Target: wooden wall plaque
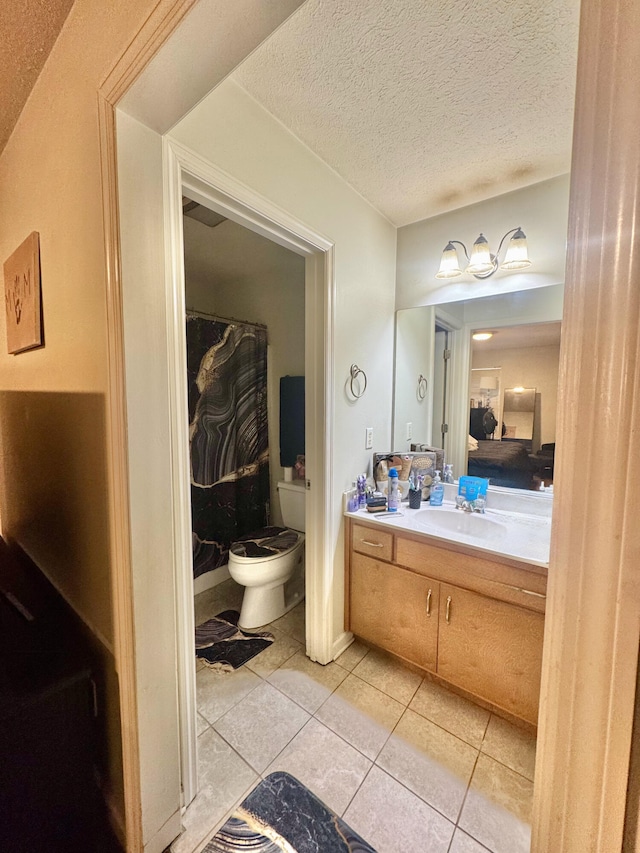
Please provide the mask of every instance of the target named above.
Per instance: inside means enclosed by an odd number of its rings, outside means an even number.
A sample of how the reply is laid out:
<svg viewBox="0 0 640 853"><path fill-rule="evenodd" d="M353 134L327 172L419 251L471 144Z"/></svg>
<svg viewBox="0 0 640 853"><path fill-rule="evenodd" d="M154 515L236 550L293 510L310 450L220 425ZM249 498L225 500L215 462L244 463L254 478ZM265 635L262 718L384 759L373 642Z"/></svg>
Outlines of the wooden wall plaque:
<svg viewBox="0 0 640 853"><path fill-rule="evenodd" d="M13 253L4 264L5 300L8 353L16 353L42 345L39 234L34 231L26 239Z"/></svg>

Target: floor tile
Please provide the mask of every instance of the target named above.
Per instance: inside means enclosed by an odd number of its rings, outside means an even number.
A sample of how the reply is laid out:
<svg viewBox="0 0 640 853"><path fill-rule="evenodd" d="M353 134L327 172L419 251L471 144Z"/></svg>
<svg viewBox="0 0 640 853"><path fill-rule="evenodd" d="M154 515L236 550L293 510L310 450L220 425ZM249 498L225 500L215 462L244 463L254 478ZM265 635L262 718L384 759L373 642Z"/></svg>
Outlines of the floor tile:
<svg viewBox="0 0 640 853"><path fill-rule="evenodd" d="M456 694L436 683L425 679L420 686L408 707L475 747L480 747L491 713L472 702Z"/></svg>
<svg viewBox="0 0 640 853"><path fill-rule="evenodd" d="M371 762L317 720L311 719L269 767L265 774L280 770L290 773L305 785L331 809L339 815L343 813L371 766Z"/></svg>
<svg viewBox="0 0 640 853"><path fill-rule="evenodd" d="M492 715L482 746L481 751L521 774L532 782L534 778L536 749L536 739L534 735L520 729L496 715Z"/></svg>
<svg viewBox="0 0 640 853"><path fill-rule="evenodd" d="M209 723L213 723L236 704L253 689L261 683L261 679L254 673L244 667L230 673L214 671L210 668L206 667L196 672L197 709Z"/></svg>
<svg viewBox="0 0 640 853"><path fill-rule="evenodd" d="M413 711L407 710L381 752L376 763L396 779L408 787L422 799L453 821L457 821L478 753L476 749Z"/></svg>
<svg viewBox="0 0 640 853"><path fill-rule="evenodd" d="M230 609L240 611L244 592L244 588L230 578L220 584L199 594L194 597L194 608L195 626L199 625L223 611Z"/></svg>
<svg viewBox="0 0 640 853"><path fill-rule="evenodd" d="M422 681L421 676L403 667L400 663L376 650L370 650L354 669L353 673L367 682L406 706L410 701Z"/></svg>
<svg viewBox="0 0 640 853"><path fill-rule="evenodd" d="M349 671L352 671L354 668L368 652L369 648L356 638L351 644L336 660L338 664Z"/></svg>
<svg viewBox="0 0 640 853"><path fill-rule="evenodd" d="M258 773L262 773L309 719L309 714L267 682L263 682L213 725L216 730Z"/></svg>
<svg viewBox="0 0 640 853"><path fill-rule="evenodd" d="M197 713L196 718L197 736L199 737L209 726L208 722L201 714Z"/></svg>
<svg viewBox="0 0 640 853"><path fill-rule="evenodd" d="M453 824L380 769L374 766L347 809L343 819L380 853L407 853L411 851L428 851L432 853L447 853L454 828Z"/></svg>
<svg viewBox="0 0 640 853"><path fill-rule="evenodd" d="M183 817L184 831L171 847L172 853L191 853L209 833L212 827L223 818L229 810L258 780L257 774L231 748L213 729L209 728L198 738L198 761L199 793L187 809Z"/></svg>
<svg viewBox="0 0 640 853"><path fill-rule="evenodd" d="M345 678L348 674L346 670L334 663L330 663L325 666L313 662L302 652L298 652L268 677L268 681L300 705L310 713L314 713Z"/></svg>
<svg viewBox="0 0 640 853"><path fill-rule="evenodd" d="M246 666L261 677L266 679L270 675L297 652L303 651L302 644L274 626L269 626L263 630L270 631L276 639L268 647L246 663Z"/></svg>
<svg viewBox="0 0 640 853"><path fill-rule="evenodd" d="M491 853L482 845L458 828L457 828L454 834L453 840L450 848L449 853Z"/></svg>
<svg viewBox="0 0 640 853"><path fill-rule="evenodd" d="M273 622L274 626L295 639L304 646L306 646L305 619L305 600L278 619Z"/></svg>
<svg viewBox="0 0 640 853"><path fill-rule="evenodd" d="M349 675L320 708L314 716L372 760L375 759L405 710L402 704L353 675Z"/></svg>
<svg viewBox="0 0 640 853"><path fill-rule="evenodd" d="M488 756L480 754L459 821L460 828L495 853L530 853L530 818L533 793L533 783Z"/></svg>

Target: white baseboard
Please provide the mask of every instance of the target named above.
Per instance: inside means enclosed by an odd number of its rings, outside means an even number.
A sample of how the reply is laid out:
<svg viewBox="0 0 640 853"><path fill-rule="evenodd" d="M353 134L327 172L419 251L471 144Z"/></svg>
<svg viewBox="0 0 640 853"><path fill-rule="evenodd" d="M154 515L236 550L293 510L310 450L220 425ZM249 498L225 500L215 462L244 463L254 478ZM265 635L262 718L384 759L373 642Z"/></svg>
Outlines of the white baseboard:
<svg viewBox="0 0 640 853"><path fill-rule="evenodd" d="M180 809L177 809L154 836L148 841L144 843L144 853L163 853L175 839L177 839L183 830L182 826Z"/></svg>
<svg viewBox="0 0 640 853"><path fill-rule="evenodd" d="M194 580L194 596L211 589L230 578L228 564L201 575Z"/></svg>
<svg viewBox="0 0 640 853"><path fill-rule="evenodd" d="M354 642L354 635L350 632L344 632L337 637L337 638L334 642L332 648L332 660L336 660L340 654L341 654Z"/></svg>

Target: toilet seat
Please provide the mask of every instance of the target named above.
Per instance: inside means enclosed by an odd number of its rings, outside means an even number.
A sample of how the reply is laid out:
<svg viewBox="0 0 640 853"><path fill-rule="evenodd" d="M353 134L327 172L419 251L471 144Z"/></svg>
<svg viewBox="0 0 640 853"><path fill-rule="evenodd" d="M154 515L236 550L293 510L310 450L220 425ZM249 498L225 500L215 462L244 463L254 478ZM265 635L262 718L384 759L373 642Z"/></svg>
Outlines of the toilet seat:
<svg viewBox="0 0 640 853"><path fill-rule="evenodd" d="M304 535L290 528L280 527L266 527L241 537L233 542L230 547L230 551L233 556L233 561L239 563L250 564L254 561L261 564L281 558L291 551L295 549Z"/></svg>

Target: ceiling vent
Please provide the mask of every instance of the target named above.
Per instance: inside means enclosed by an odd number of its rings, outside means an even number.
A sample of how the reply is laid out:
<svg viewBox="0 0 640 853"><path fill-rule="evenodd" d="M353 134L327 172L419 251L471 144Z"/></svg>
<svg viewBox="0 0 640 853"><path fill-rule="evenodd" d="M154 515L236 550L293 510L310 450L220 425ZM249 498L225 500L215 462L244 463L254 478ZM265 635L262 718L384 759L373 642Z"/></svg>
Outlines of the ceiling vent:
<svg viewBox="0 0 640 853"><path fill-rule="evenodd" d="M183 211L183 215L190 217L212 228L224 222L227 218L184 196L182 197Z"/></svg>

